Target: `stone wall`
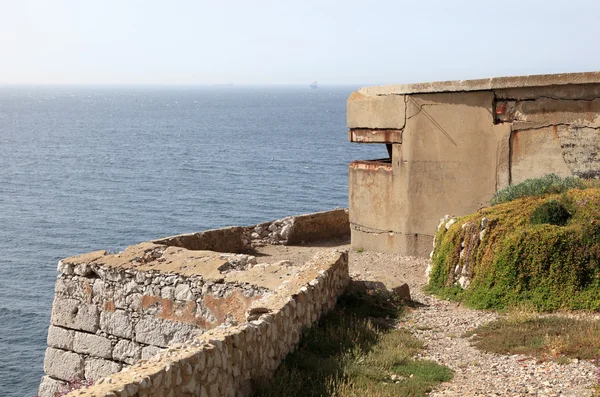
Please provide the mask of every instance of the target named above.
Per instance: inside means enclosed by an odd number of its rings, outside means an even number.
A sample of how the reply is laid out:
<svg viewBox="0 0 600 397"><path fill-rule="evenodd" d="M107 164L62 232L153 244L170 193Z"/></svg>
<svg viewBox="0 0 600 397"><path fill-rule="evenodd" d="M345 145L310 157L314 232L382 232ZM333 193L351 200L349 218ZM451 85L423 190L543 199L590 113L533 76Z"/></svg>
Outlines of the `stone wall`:
<svg viewBox="0 0 600 397"><path fill-rule="evenodd" d="M382 160L354 161L349 168L349 200L352 247L370 250L424 256L429 253L437 221L447 213L465 215L487 205L496 191L511 184L553 173L563 176L600 177L600 72L588 73L518 77L363 88L352 94L348 100L347 113L350 140L354 142L386 144L389 158Z"/></svg>
<svg viewBox="0 0 600 397"><path fill-rule="evenodd" d="M241 282L227 282L223 279L202 275L182 275L175 269L171 272L121 267L112 267L103 263L98 263L98 259L108 256L104 253L93 255L70 258L60 261L58 268L60 274L57 280L51 318L51 325L48 331L48 347L44 362L45 377L42 382L40 397L48 395L44 390L54 390L68 381L83 379L90 381L97 380L141 359L147 359L170 344L189 340L211 328L245 322L245 313L252 302L265 294L269 289ZM137 256L140 264L144 257L140 252L157 256L166 247L146 245L142 247L135 246L124 253L124 257ZM235 255L231 257L220 255L224 270L234 268L240 264L256 263L256 258L246 255Z"/></svg>
<svg viewBox="0 0 600 397"><path fill-rule="evenodd" d="M283 260L269 263L251 253L268 244L280 245L349 236L347 209L326 212L290 217L249 227L233 227L171 237L131 246L119 254L99 251L64 259L59 262L47 349L44 362L44 375L39 392L40 397L53 397L55 391L64 389L68 382L79 381L92 382L119 371L141 360L146 360L168 346L193 340L216 328L232 330L271 311L285 310L276 305L291 298L290 288L304 282L311 305L308 312L301 311L295 314L296 318L312 313L302 324L307 325L315 319L313 315L329 308L335 300L347 278L347 259L340 253L333 262L321 261L307 265ZM322 291L323 282L329 288L333 282L335 287L327 293ZM280 353L284 347L277 345L274 349ZM327 273L330 264L336 271ZM300 307L307 302L301 296ZM291 345L286 343L287 353Z"/></svg>
<svg viewBox="0 0 600 397"><path fill-rule="evenodd" d="M292 216L247 227L231 227L169 237L151 241L156 244L180 247L193 250L208 250L220 252L229 252L238 253L263 244L277 244L290 245L327 239L348 237L350 233L348 209L335 209L335 210Z"/></svg>
<svg viewBox="0 0 600 397"><path fill-rule="evenodd" d="M295 348L300 339L303 328L312 326L323 313L334 307L337 299L349 282L347 252L330 251L316 255L300 274L270 293L263 295L252 303L247 311L248 321L236 326L218 327L160 352L148 360L142 360L118 373L99 380L91 387L70 393L68 396L104 397L111 396L127 397L140 396L246 396L251 394L253 382L271 376L284 357ZM64 351L63 355L77 354Z"/></svg>

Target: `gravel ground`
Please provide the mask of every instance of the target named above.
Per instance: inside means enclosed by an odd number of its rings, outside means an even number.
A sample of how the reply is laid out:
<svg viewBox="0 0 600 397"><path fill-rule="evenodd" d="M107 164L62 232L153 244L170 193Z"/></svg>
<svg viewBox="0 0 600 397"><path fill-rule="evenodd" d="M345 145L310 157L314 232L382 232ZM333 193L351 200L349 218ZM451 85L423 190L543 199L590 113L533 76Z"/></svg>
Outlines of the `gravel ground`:
<svg viewBox="0 0 600 397"><path fill-rule="evenodd" d="M454 378L449 382L441 384L429 396L592 396L592 386L597 382L596 368L591 362L574 360L569 364L559 364L552 362L536 363L535 359L519 355L508 356L483 352L471 346L469 338L461 337L465 332L499 317L496 313L465 308L456 303L440 300L421 291L426 281L424 273L428 263L427 259L366 252L350 252L350 270L353 278L362 280L381 281L389 288L405 283L409 284L413 301L417 302L414 308L410 309L407 318L398 326L411 329L415 336L426 343L426 350L419 356L450 367L455 371Z"/></svg>

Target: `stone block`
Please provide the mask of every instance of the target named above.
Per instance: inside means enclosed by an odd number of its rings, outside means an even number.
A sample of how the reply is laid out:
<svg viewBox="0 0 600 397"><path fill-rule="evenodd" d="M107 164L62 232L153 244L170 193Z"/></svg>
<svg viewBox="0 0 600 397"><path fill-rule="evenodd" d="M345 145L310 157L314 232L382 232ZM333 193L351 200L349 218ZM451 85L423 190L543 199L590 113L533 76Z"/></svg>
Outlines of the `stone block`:
<svg viewBox="0 0 600 397"><path fill-rule="evenodd" d="M411 297L410 290L408 284L404 283L402 285L392 288L392 292L399 298L402 300L407 301L411 301Z"/></svg>
<svg viewBox="0 0 600 397"><path fill-rule="evenodd" d="M106 358L112 358L112 346L111 341L107 338L91 334L76 332L74 337L73 350L78 353L87 354L97 357Z"/></svg>
<svg viewBox="0 0 600 397"><path fill-rule="evenodd" d="M84 374L84 361L82 357L75 353L53 348L47 348L44 361L44 372L53 378L66 381L83 378Z"/></svg>
<svg viewBox="0 0 600 397"><path fill-rule="evenodd" d="M43 376L39 387L37 397L55 397L55 394L62 392L66 389L68 383L54 379L48 376Z"/></svg>
<svg viewBox="0 0 600 397"><path fill-rule="evenodd" d="M175 287L175 297L177 300L190 301L194 298L189 286L185 284L180 284Z"/></svg>
<svg viewBox="0 0 600 397"><path fill-rule="evenodd" d="M120 371L122 367L121 365L112 361L95 358L89 358L85 360L85 379L89 381L95 381L102 378Z"/></svg>
<svg viewBox="0 0 600 397"><path fill-rule="evenodd" d="M66 350L72 350L73 346L73 342L74 336L75 331L62 328L54 326L50 326L48 330L47 342L50 347L53 347Z"/></svg>
<svg viewBox="0 0 600 397"><path fill-rule="evenodd" d="M147 346L141 349L141 358L145 360L150 358L160 352L162 350L158 347L154 346Z"/></svg>
<svg viewBox="0 0 600 397"><path fill-rule="evenodd" d="M161 319L151 316L146 316L139 320L135 327L135 341L142 343L161 347L165 347L172 342L184 342L202 333L203 331L191 325L179 322Z"/></svg>
<svg viewBox="0 0 600 397"><path fill-rule="evenodd" d="M94 333L98 330L99 322L99 313L97 307L91 304L86 304L80 301L73 299L69 299L55 298L53 305L51 317L51 324L54 325L72 329L81 330Z"/></svg>
<svg viewBox="0 0 600 397"><path fill-rule="evenodd" d="M136 343L128 340L122 339L114 346L112 356L113 360L124 362L128 364L132 364L141 358L142 347Z"/></svg>
<svg viewBox="0 0 600 397"><path fill-rule="evenodd" d="M100 329L109 334L120 337L129 339L133 339L133 325L131 319L124 310L118 310L114 312L109 312L103 311L100 315Z"/></svg>

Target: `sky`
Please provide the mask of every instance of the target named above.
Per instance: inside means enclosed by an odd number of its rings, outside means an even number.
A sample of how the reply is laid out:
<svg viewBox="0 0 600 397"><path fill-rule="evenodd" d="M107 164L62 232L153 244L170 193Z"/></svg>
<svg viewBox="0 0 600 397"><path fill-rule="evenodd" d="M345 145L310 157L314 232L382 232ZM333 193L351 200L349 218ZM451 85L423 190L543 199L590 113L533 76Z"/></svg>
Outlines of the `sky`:
<svg viewBox="0 0 600 397"><path fill-rule="evenodd" d="M600 70L600 54L598 40L600 36L600 0L358 0L277 0L4 0L0 0L0 84L148 84L157 85L238 84L308 84L315 79L321 85L344 84L393 84L517 75L591 71Z"/></svg>

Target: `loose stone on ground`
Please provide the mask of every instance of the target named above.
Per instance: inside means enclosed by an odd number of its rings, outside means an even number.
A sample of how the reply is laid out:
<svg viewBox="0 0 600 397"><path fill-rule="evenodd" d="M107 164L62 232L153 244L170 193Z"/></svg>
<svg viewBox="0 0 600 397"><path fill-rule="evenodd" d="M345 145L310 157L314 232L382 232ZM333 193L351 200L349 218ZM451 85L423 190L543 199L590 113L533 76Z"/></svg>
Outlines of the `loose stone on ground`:
<svg viewBox="0 0 600 397"><path fill-rule="evenodd" d="M553 362L538 362L530 357L518 355L500 355L481 351L471 345L469 338L462 338L465 332L501 317L497 313L468 309L455 302L443 301L422 291L426 281L425 270L430 262L426 259L368 252L350 252L350 270L354 279L383 281L389 289L404 282L409 285L412 298L416 303L409 311L405 320L397 326L411 330L415 336L426 344L426 349L418 358L431 360L450 367L454 372L454 378L449 382L443 383L429 395L433 397L466 396L558 396L583 397L592 395L592 388L596 382L596 367L590 361L574 360L569 364L560 364Z"/></svg>

